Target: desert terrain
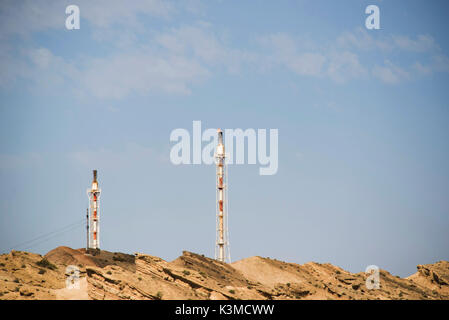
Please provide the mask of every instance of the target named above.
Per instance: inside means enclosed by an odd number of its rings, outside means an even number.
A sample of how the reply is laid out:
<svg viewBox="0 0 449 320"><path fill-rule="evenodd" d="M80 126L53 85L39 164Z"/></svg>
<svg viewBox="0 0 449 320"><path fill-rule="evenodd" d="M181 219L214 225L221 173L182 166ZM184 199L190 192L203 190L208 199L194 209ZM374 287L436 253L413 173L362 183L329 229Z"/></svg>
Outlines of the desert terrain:
<svg viewBox="0 0 449 320"><path fill-rule="evenodd" d="M449 300L449 262L441 261L431 264L417 266L417 272L406 278L391 275L387 270L380 270L380 288L368 290L365 283L369 273L351 273L331 264L311 262L301 265L257 256L244 259L228 264L222 263L202 255L184 251L182 256L170 262L155 256L141 253L129 254L105 251L86 253L86 249L74 249L67 247L59 247L43 255L21 251L14 251L0 255L0 299L65 300L131 300L157 300L174 299L197 300L255 299L260 300L293 300L327 299L338 300L398 300L402 299L423 300ZM73 269L79 270L78 278L74 278Z"/></svg>

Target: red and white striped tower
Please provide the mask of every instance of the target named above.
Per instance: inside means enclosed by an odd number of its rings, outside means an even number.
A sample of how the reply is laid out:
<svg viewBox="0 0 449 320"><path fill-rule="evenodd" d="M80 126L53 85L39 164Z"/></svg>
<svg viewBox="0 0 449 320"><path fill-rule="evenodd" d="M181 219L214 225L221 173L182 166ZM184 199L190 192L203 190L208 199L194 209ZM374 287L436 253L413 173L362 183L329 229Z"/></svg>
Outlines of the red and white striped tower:
<svg viewBox="0 0 449 320"><path fill-rule="evenodd" d="M90 224L89 231L89 249L99 249L99 199L101 191L98 187L97 174L97 170L93 170L93 179L91 188L87 190L89 201L89 215L90 219L89 220Z"/></svg>
<svg viewBox="0 0 449 320"><path fill-rule="evenodd" d="M230 263L230 256L228 236L228 216L227 177L227 173L225 148L223 142L223 132L218 128L218 143L215 154L216 168L216 182L217 186L216 191L216 236L215 259L222 262L226 262Z"/></svg>

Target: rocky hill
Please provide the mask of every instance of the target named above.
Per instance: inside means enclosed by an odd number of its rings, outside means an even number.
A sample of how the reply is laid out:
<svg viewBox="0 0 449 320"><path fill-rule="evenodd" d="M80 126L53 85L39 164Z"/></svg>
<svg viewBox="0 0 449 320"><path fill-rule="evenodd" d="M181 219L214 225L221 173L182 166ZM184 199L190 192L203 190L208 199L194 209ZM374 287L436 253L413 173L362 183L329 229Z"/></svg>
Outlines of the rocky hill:
<svg viewBox="0 0 449 320"><path fill-rule="evenodd" d="M380 289L370 290L366 288L365 281L369 275L363 272L354 274L332 265L311 262L301 265L260 257L252 257L229 264L222 263L195 253L183 252L182 256L170 262L154 256L138 253L133 255L103 251L86 253L85 249L73 249L66 247L58 247L45 255L16 251L0 255L0 299L334 299L338 300L357 299L449 299L449 262L441 261L434 264L417 266L417 272L408 278L400 278L391 274L384 270L380 270ZM74 273L68 266L75 266L79 271L79 280L73 288L67 286L67 279L73 277Z"/></svg>

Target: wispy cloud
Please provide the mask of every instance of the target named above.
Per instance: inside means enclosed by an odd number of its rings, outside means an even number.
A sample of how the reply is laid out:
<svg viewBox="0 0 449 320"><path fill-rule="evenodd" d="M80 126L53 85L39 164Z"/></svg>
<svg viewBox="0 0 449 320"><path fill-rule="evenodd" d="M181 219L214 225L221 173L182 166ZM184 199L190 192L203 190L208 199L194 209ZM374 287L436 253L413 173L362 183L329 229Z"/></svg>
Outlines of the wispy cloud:
<svg viewBox="0 0 449 320"><path fill-rule="evenodd" d="M248 40L253 46L236 46L225 32L209 22L199 21L174 27L151 29L144 28L145 17L154 17L170 22L180 9L175 9L171 2L153 0L125 2L120 0L100 0L94 1L80 0L81 15L94 41L100 41L112 45L111 50L104 56L90 56L87 52L71 60L43 46L33 47L21 45L5 40L0 48L0 87L12 86L18 79L25 79L39 88L72 90L79 96L90 96L101 99L121 99L131 94L147 95L153 93L189 95L194 87L217 74L226 73L238 73L243 70L268 72L280 69L300 77L312 77L326 79L342 85L352 80L371 77L387 84L396 84L424 75L430 75L437 72L449 72L449 59L430 35L422 34L413 37L402 35L381 35L369 32L362 28L343 33L335 39L331 39L327 42L301 39L298 35L283 33L270 33ZM39 2L26 0L18 2L7 0L1 4L0 18L1 38L5 39L15 33L27 38L31 33L55 29L64 29L65 7L70 1L45 1ZM394 56L399 52L414 55L411 62L397 61ZM187 12L198 12L192 6L199 8L196 2L188 2L181 9Z"/></svg>
<svg viewBox="0 0 449 320"><path fill-rule="evenodd" d="M362 53L369 52L371 59L376 57L384 59L384 64L375 63L371 67L371 74L377 79L387 84L398 84L402 82L416 78L422 75L429 75L440 72L449 72L449 58L445 55L433 37L427 34L419 34L414 37L394 34L376 36L372 35L362 28L359 28L352 32L346 32L339 36L336 42L337 46L343 50L354 50ZM387 57L401 54L401 60L394 63ZM414 60L416 62L407 64L405 61Z"/></svg>
<svg viewBox="0 0 449 320"><path fill-rule="evenodd" d="M413 66L414 70L419 73L427 75L436 72L442 72L449 73L449 57L448 57L444 55L435 55L430 58L430 61L426 63L417 61Z"/></svg>
<svg viewBox="0 0 449 320"><path fill-rule="evenodd" d="M233 72L238 71L243 64L252 63L257 59L257 54L243 49L235 48L228 44L225 36L216 32L210 23L203 21L199 21L192 25L186 25L171 29L167 31L156 34L155 41L171 55L182 56L197 60L206 65L211 66L223 66L228 71Z"/></svg>
<svg viewBox="0 0 449 320"><path fill-rule="evenodd" d="M329 45L323 47L315 46L315 48L304 48L299 39L287 34L277 33L258 38L259 43L266 48L269 48L269 52L265 60L270 67L281 65L285 67L289 70L301 76L328 77L332 80L338 83L343 83L353 78L357 78L367 73L365 69L360 62L357 54L346 50L329 49Z"/></svg>
<svg viewBox="0 0 449 320"><path fill-rule="evenodd" d="M298 41L293 36L283 33L277 33L275 34L270 34L259 38L258 43L267 50L267 55L258 60L261 62L266 64L265 69L278 66L279 65L284 67L299 75L314 76L318 76L322 75L324 63L326 62L326 57L319 52L313 51L303 51L299 49Z"/></svg>
<svg viewBox="0 0 449 320"><path fill-rule="evenodd" d="M73 80L80 78L80 73L74 64L60 57L55 55L48 49L43 47L24 49L4 49L3 46L0 50L0 64L2 72L0 75L0 86L7 88L13 87L16 82L20 80L25 80L29 82L40 90L49 90L53 91L67 86L68 85L74 86Z"/></svg>
<svg viewBox="0 0 449 320"><path fill-rule="evenodd" d="M161 0L128 1L116 0L97 0L93 1L89 0L81 0L79 5L83 10L83 16L93 25L99 27L108 27L112 25L117 25L135 27L141 27L139 16L153 16L167 18L173 13L174 9L170 2Z"/></svg>
<svg viewBox="0 0 449 320"><path fill-rule="evenodd" d="M372 70L372 73L374 77L379 79L383 82L389 84L396 84L403 80L409 79L411 74L407 71L395 65L389 61L385 61L385 65L381 66L375 65Z"/></svg>
<svg viewBox="0 0 449 320"><path fill-rule="evenodd" d="M35 32L39 32L51 29L59 29L64 31L66 18L65 11L66 6L73 4L73 1L67 0L53 1L55 0L42 0L38 1L30 0L23 0L19 1L11 0L3 0L0 6L0 30L3 35L13 34L17 34L25 36ZM153 16L165 18L169 17L173 12L173 6L169 2L161 0L128 1L116 0L79 0L74 3L80 7L81 17L82 21L86 21L92 26L99 28L105 28L113 25L134 28L141 27L141 21L139 17L144 16Z"/></svg>
<svg viewBox="0 0 449 320"><path fill-rule="evenodd" d="M357 54L347 51L337 52L330 53L329 61L327 72L330 78L339 83L343 83L349 80L354 78L358 78L365 75L366 71L360 62Z"/></svg>
<svg viewBox="0 0 449 320"><path fill-rule="evenodd" d="M94 57L84 56L74 62L56 55L45 47L10 50L0 50L0 56L5 58L0 62L4 67L3 72L0 76L0 84L6 85L19 78L25 79L40 87L44 85L48 88L62 86L70 88L80 95L89 95L102 99L120 99L130 94L140 94L145 95L150 93L159 92L171 94L190 94L192 86L201 82L212 74L212 69L224 67L228 72L237 72L245 61L251 61L251 54L226 46L224 41L205 23L196 24L154 33L148 44L144 43L134 44L130 49L122 48L102 57Z"/></svg>
<svg viewBox="0 0 449 320"><path fill-rule="evenodd" d="M208 70L196 61L185 57L172 55L168 56L155 53L150 49L143 49L135 52L120 54L105 58L90 60L82 75L82 82L85 88L89 88L91 94L99 98L106 98L119 99L131 93L146 94L153 92L159 92L181 94L189 94L191 90L190 86L208 76Z"/></svg>
<svg viewBox="0 0 449 320"><path fill-rule="evenodd" d="M439 48L436 44L434 39L429 35L418 35L415 39L405 36L396 35L392 35L391 38L393 43L393 47L403 50L410 51L423 52L427 52L436 50Z"/></svg>
<svg viewBox="0 0 449 320"><path fill-rule="evenodd" d="M379 50L385 52L396 50L402 51L423 52L431 52L439 49L439 48L432 36L425 34L420 34L413 38L409 36L393 34L387 35L371 35L366 29L358 28L354 31L348 31L341 34L336 40L336 44L340 47L347 49L370 50Z"/></svg>

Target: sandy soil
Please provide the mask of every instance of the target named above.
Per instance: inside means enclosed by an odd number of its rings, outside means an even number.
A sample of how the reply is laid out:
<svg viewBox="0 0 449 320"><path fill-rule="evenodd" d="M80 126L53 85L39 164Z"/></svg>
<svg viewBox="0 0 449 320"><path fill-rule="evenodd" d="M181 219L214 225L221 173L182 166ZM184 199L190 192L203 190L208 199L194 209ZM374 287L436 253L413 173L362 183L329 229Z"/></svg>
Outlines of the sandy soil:
<svg viewBox="0 0 449 320"><path fill-rule="evenodd" d="M442 261L426 265L419 265L415 274L405 278L394 276L384 270L380 270L380 289L369 290L365 284L369 275L363 272L353 274L333 265L311 262L302 265L256 256L227 264L193 253L184 251L183 255L171 262L147 254L137 253L132 255L117 252L99 251L88 252L84 249L74 249L66 247L58 247L44 256L28 252L12 251L7 254L0 255L0 299L60 299L64 300L105 299L215 299L334 299L338 300L359 299L449 299L449 262ZM67 286L67 278L73 279L76 268L79 288L71 288Z"/></svg>

